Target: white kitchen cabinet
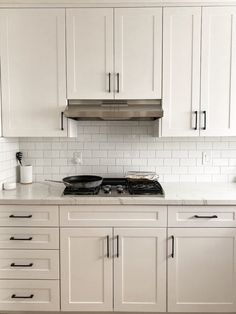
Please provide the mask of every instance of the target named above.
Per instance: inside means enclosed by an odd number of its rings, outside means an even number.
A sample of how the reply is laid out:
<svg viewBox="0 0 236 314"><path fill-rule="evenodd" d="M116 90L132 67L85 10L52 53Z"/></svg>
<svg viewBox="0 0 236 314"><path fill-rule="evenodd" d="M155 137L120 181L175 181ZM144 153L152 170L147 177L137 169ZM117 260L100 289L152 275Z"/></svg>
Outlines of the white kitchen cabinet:
<svg viewBox="0 0 236 314"><path fill-rule="evenodd" d="M162 228L115 228L114 233L115 237L114 252L114 311L151 312L164 312L166 309L166 229Z"/></svg>
<svg viewBox="0 0 236 314"><path fill-rule="evenodd" d="M112 86L113 64L113 9L99 8L93 8L89 9L83 8L77 9L66 9L66 16L67 48L67 97L70 99L108 99L113 98Z"/></svg>
<svg viewBox="0 0 236 314"><path fill-rule="evenodd" d="M162 136L199 136L199 129L198 118L200 94L200 52L201 30L201 8L197 7L172 7L168 8L164 8L163 35L163 103L164 117L162 120Z"/></svg>
<svg viewBox="0 0 236 314"><path fill-rule="evenodd" d="M0 279L27 279L32 280L37 279L59 279L59 250L4 250L0 249Z"/></svg>
<svg viewBox="0 0 236 314"><path fill-rule="evenodd" d="M112 237L112 228L70 228L61 230L61 309L64 311L68 311L72 310L77 311L112 311L113 306L112 301L113 292L112 279L112 254L110 246L110 242Z"/></svg>
<svg viewBox="0 0 236 314"><path fill-rule="evenodd" d="M161 74L162 68L161 64L162 52L162 8L124 8L120 9L104 8L79 8L77 9L67 9L66 13L67 47L67 99L154 99L161 98Z"/></svg>
<svg viewBox="0 0 236 314"><path fill-rule="evenodd" d="M161 97L162 44L162 8L121 8L119 9L115 9L115 77L115 99L160 99Z"/></svg>
<svg viewBox="0 0 236 314"><path fill-rule="evenodd" d="M236 15L236 6L232 7L215 7L203 8L202 17L202 57L201 80L201 135L206 136L219 136L236 135L236 92L235 88L236 82L236 25L235 21Z"/></svg>
<svg viewBox="0 0 236 314"><path fill-rule="evenodd" d="M201 8L193 7L184 8L180 7L164 8L163 70L163 101L164 117L162 120L162 136L236 136L236 92L234 87L236 83L236 60L235 56L236 42L236 25L235 21L236 11L236 6L222 7L203 7L201 12Z"/></svg>
<svg viewBox="0 0 236 314"><path fill-rule="evenodd" d="M167 227L167 206L147 205L105 205L84 205L66 205L60 206L60 225L64 227L82 227L86 224L91 227L104 227L108 226L119 227L133 227L137 226L142 227ZM0 215L0 226L1 224L1 213ZM1 205L0 207L0 213L1 211Z"/></svg>
<svg viewBox="0 0 236 314"><path fill-rule="evenodd" d="M79 228L61 228L61 301L63 311L121 311L162 312L166 310L166 228L113 228L93 228Z"/></svg>
<svg viewBox="0 0 236 314"><path fill-rule="evenodd" d="M66 86L65 63L65 9L31 9L21 8L19 9L3 9L0 13L0 38L1 72L2 104L3 128L3 136L8 137L15 136L20 137L49 136L64 137L68 135L67 120L60 114L64 111L66 104Z"/></svg>
<svg viewBox="0 0 236 314"><path fill-rule="evenodd" d="M55 312L60 310L59 285L59 280L0 280L0 307L1 311L13 311L11 312L20 311L24 312L27 311L53 311Z"/></svg>
<svg viewBox="0 0 236 314"><path fill-rule="evenodd" d="M168 312L236 312L236 275L235 271L236 263L236 230L232 228L169 228L168 232L169 236L168 257Z"/></svg>
<svg viewBox="0 0 236 314"><path fill-rule="evenodd" d="M28 228L22 227L0 227L0 249L26 249L30 250L39 249L59 249L59 232L58 228L32 228L26 227Z"/></svg>

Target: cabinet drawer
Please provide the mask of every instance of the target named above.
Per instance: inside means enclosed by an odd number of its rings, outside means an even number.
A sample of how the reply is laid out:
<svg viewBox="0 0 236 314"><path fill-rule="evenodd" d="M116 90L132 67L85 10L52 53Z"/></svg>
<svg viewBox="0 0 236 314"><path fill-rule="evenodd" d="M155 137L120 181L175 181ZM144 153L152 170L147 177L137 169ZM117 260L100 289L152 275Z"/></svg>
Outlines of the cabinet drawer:
<svg viewBox="0 0 236 314"><path fill-rule="evenodd" d="M171 227L236 227L236 206L168 206L168 226Z"/></svg>
<svg viewBox="0 0 236 314"><path fill-rule="evenodd" d="M53 250L0 250L0 278L3 279L59 279L59 251Z"/></svg>
<svg viewBox="0 0 236 314"><path fill-rule="evenodd" d="M17 227L15 228L0 228L0 248L23 249L59 249L59 228L23 228Z"/></svg>
<svg viewBox="0 0 236 314"><path fill-rule="evenodd" d="M46 310L55 311L59 310L59 281L55 280L0 280L0 310L19 311L44 311Z"/></svg>
<svg viewBox="0 0 236 314"><path fill-rule="evenodd" d="M0 226L30 226L28 227L37 226L58 226L58 206L49 206L27 205L0 205Z"/></svg>
<svg viewBox="0 0 236 314"><path fill-rule="evenodd" d="M167 227L167 206L125 205L82 205L80 206L60 206L60 222L61 226L106 226L129 226L152 227Z"/></svg>

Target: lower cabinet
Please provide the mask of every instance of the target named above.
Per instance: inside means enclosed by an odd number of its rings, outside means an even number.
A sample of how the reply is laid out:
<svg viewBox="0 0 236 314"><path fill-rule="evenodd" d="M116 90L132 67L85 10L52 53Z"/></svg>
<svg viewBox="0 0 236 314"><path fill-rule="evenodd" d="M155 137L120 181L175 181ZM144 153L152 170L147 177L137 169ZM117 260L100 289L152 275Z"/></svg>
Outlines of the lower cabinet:
<svg viewBox="0 0 236 314"><path fill-rule="evenodd" d="M112 276L113 272L112 255L110 242L112 237L112 228L69 228L67 229L61 229L61 308L63 311L72 310L85 311L89 310L94 311L112 311L113 307L112 303L113 289L113 283Z"/></svg>
<svg viewBox="0 0 236 314"><path fill-rule="evenodd" d="M62 228L61 233L61 311L113 311L121 311L164 312L166 308L166 228Z"/></svg>
<svg viewBox="0 0 236 314"><path fill-rule="evenodd" d="M121 311L162 312L166 310L166 229L156 228L114 228L114 247L115 251L114 256L114 311Z"/></svg>
<svg viewBox="0 0 236 314"><path fill-rule="evenodd" d="M53 311L59 311L60 307L59 294L59 280L0 280L0 310L3 311Z"/></svg>
<svg viewBox="0 0 236 314"><path fill-rule="evenodd" d="M236 275L235 271L236 267L236 229L230 228L169 228L168 235L169 235L168 260L168 312L236 312Z"/></svg>

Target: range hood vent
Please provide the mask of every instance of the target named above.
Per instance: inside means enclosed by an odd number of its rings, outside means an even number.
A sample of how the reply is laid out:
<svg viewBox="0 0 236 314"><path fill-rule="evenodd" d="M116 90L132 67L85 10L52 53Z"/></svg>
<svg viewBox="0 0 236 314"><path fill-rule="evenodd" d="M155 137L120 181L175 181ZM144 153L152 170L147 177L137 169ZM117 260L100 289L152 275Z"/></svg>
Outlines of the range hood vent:
<svg viewBox="0 0 236 314"><path fill-rule="evenodd" d="M163 112L161 104L161 100L68 100L68 104L63 114L68 118L76 120L104 120L108 121L115 120L155 120L163 117Z"/></svg>

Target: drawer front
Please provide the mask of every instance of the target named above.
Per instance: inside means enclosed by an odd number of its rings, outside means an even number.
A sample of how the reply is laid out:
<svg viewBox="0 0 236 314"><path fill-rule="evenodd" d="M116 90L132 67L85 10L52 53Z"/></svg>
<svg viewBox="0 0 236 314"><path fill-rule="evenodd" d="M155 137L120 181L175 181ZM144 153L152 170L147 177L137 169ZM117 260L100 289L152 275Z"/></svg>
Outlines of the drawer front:
<svg viewBox="0 0 236 314"><path fill-rule="evenodd" d="M59 279L59 251L53 250L0 250L0 279Z"/></svg>
<svg viewBox="0 0 236 314"><path fill-rule="evenodd" d="M60 222L61 226L65 227L70 226L129 226L152 227L167 227L167 206L125 205L82 205L80 206L60 206Z"/></svg>
<svg viewBox="0 0 236 314"><path fill-rule="evenodd" d="M19 249L59 249L59 228L23 228L17 227L15 228L0 228L0 248Z"/></svg>
<svg viewBox="0 0 236 314"><path fill-rule="evenodd" d="M44 311L48 310L53 311L59 311L59 281L55 280L0 280L0 310L13 311Z"/></svg>
<svg viewBox="0 0 236 314"><path fill-rule="evenodd" d="M58 206L49 206L27 205L0 205L0 226L30 226L28 227L37 226L58 226L59 216L58 210Z"/></svg>
<svg viewBox="0 0 236 314"><path fill-rule="evenodd" d="M236 206L168 206L168 226L171 227L236 227Z"/></svg>

